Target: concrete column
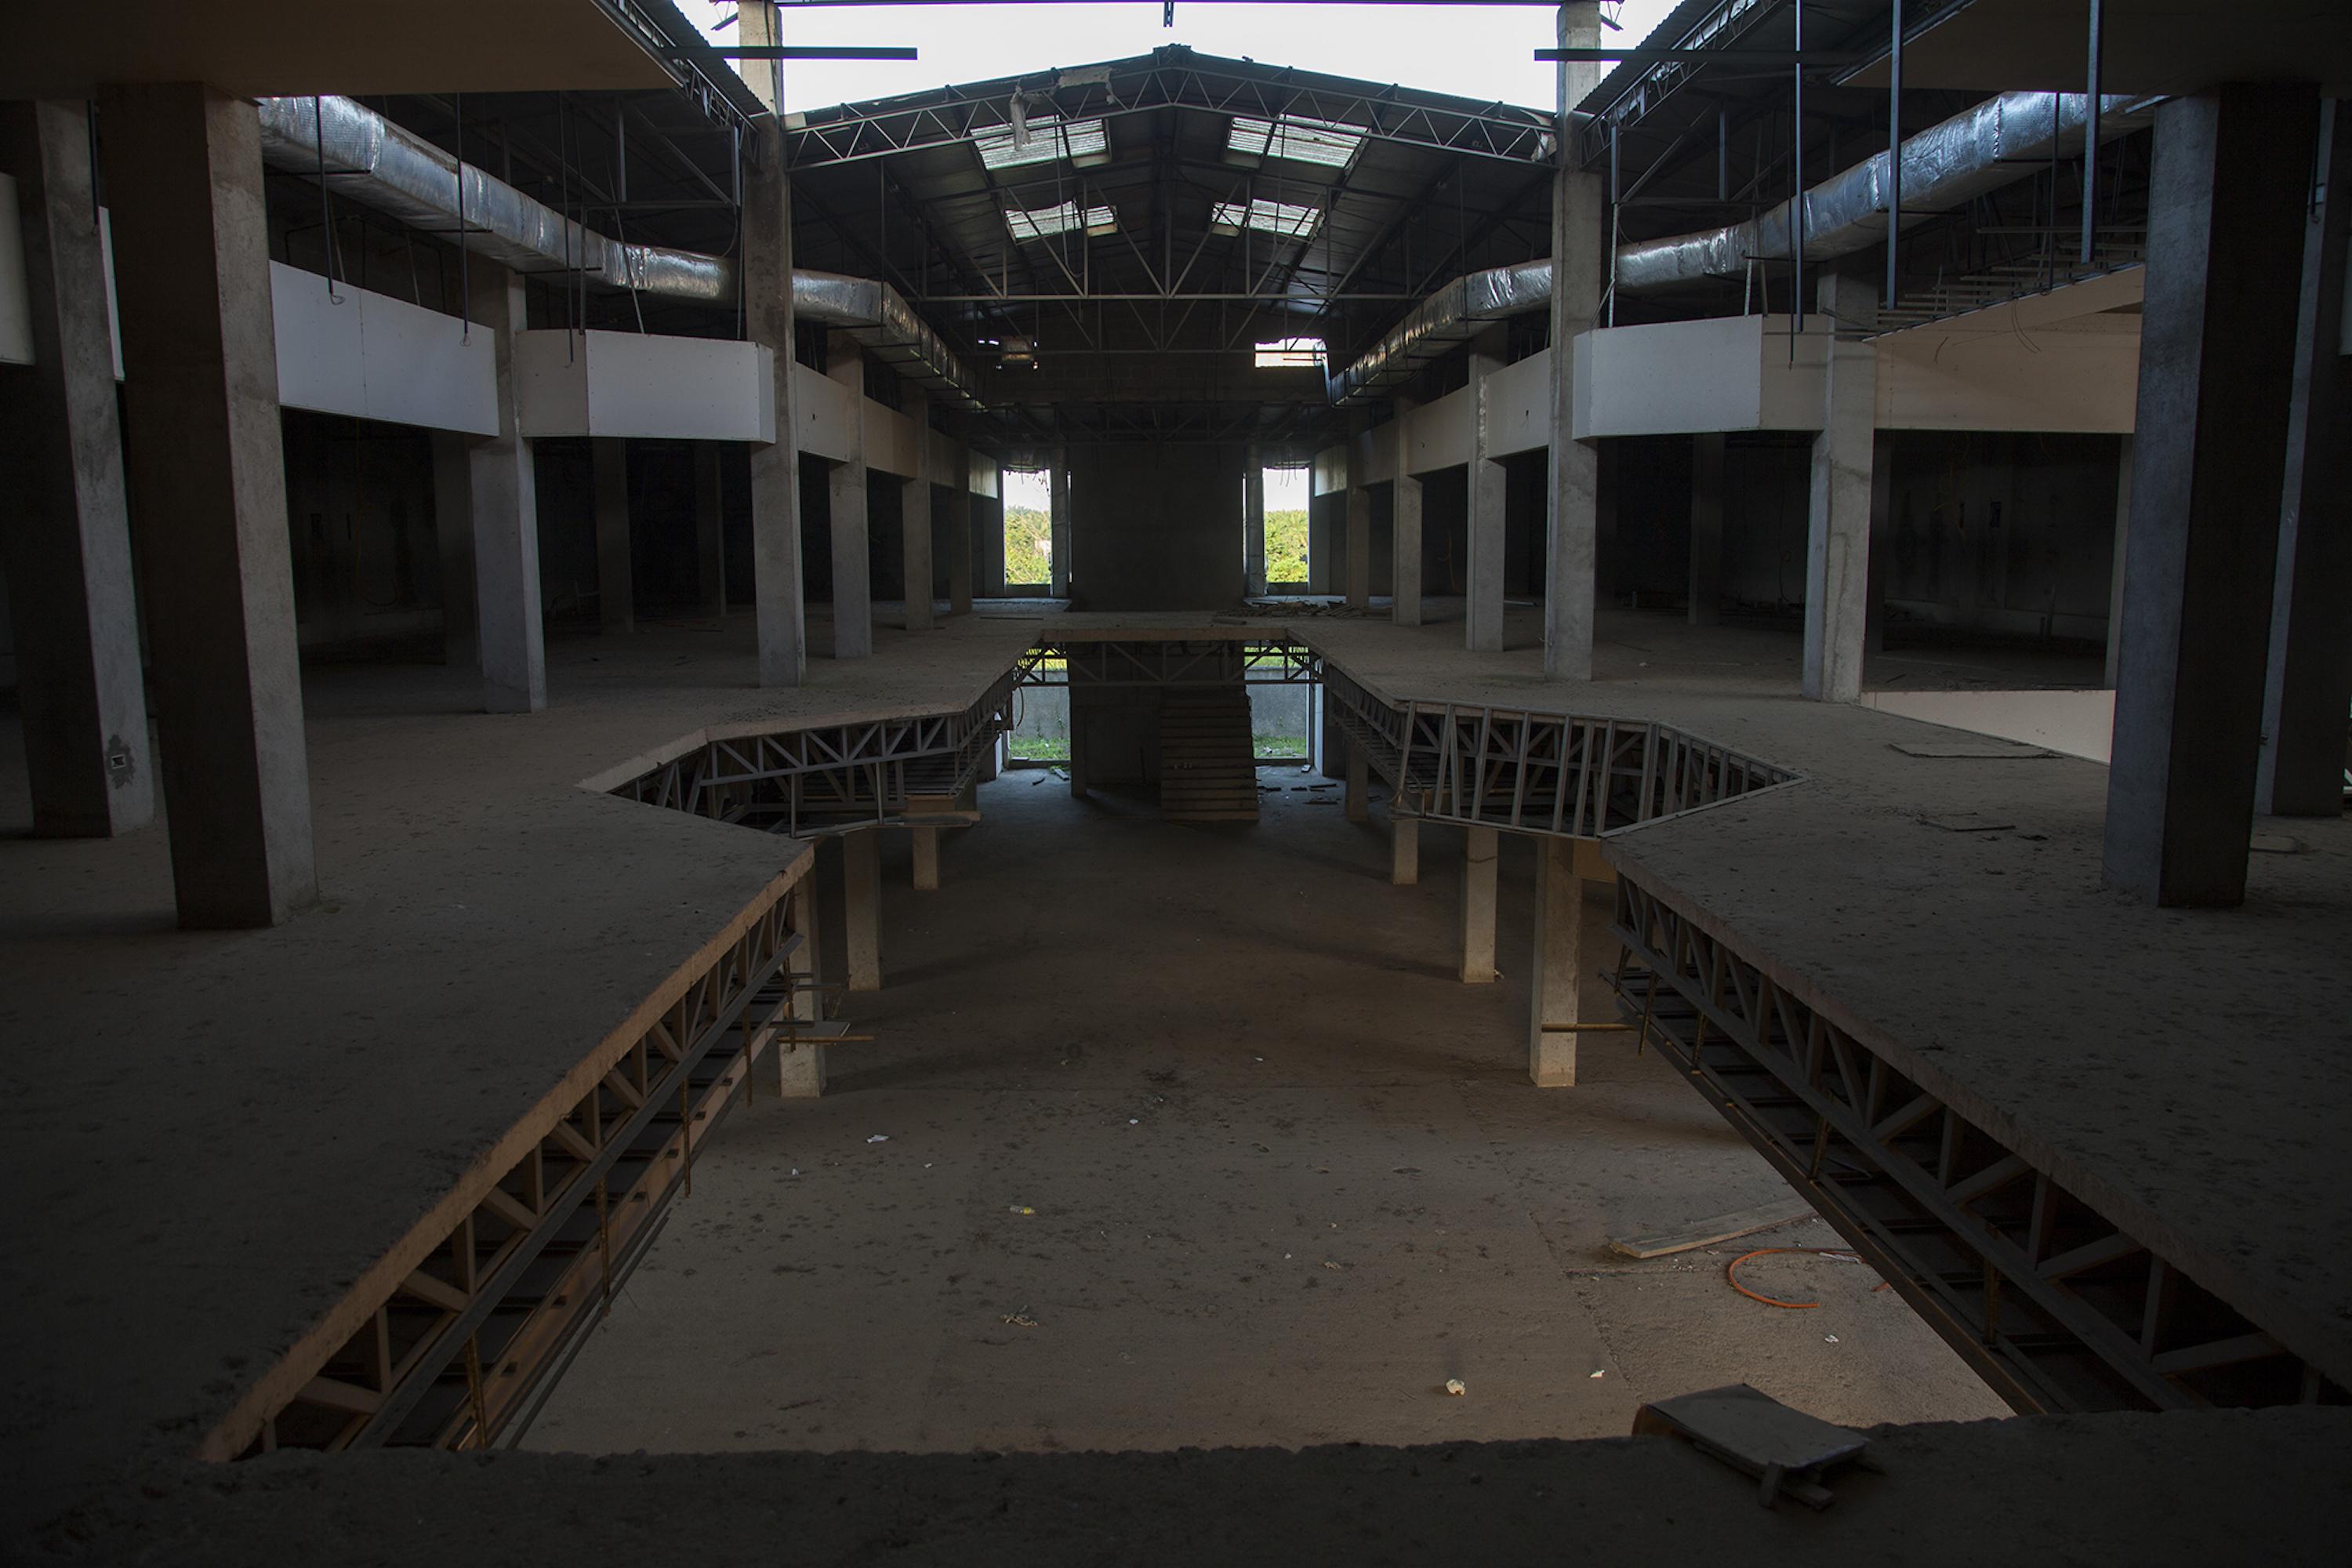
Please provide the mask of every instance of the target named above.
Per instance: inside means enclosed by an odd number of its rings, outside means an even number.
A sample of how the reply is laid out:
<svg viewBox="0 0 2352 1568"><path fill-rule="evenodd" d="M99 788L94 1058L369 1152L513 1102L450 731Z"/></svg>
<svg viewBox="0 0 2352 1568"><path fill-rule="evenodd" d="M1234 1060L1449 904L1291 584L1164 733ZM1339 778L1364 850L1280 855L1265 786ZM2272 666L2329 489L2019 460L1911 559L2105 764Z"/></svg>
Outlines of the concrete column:
<svg viewBox="0 0 2352 1568"><path fill-rule="evenodd" d="M1244 480L1244 596L1263 596L1268 592L1268 571L1266 556L1265 493L1263 456L1255 445L1245 447Z"/></svg>
<svg viewBox="0 0 2352 1568"><path fill-rule="evenodd" d="M1392 811L1391 818L1391 886L1414 886L1418 881L1419 819L1414 817L1397 817Z"/></svg>
<svg viewBox="0 0 2352 1568"><path fill-rule="evenodd" d="M1341 780L1345 778L1348 760L1352 749L1334 706L1318 692L1317 738L1313 761L1315 771L1325 779Z"/></svg>
<svg viewBox="0 0 2352 1568"><path fill-rule="evenodd" d="M1595 614L1598 594L1600 480L1597 449L1572 437L1573 339L1598 324L1609 260L1603 176L1580 170L1574 155L1573 109L1599 82L1604 68L1595 62L1562 62L1556 69L1557 160L1553 176L1552 246L1554 286L1550 308L1551 362L1547 512L1548 537L1544 592L1544 661L1548 677L1584 681L1591 679ZM1580 0L1558 10L1556 33L1560 47L1597 47L1602 41L1598 5Z"/></svg>
<svg viewBox="0 0 2352 1568"><path fill-rule="evenodd" d="M500 435L472 445L467 476L471 499L477 625L486 712L541 712L547 703L540 562L537 535L535 469L531 442L520 437L516 413L515 340L526 322L523 279L501 267L478 260L471 267L471 308L475 330L492 331Z"/></svg>
<svg viewBox="0 0 2352 1568"><path fill-rule="evenodd" d="M939 887L939 856L940 828L932 826L918 826L912 828L912 887L918 890L937 890Z"/></svg>
<svg viewBox="0 0 2352 1568"><path fill-rule="evenodd" d="M743 184L740 281L747 337L771 351L771 390L777 440L751 447L751 483L752 577L759 654L759 683L764 687L801 685L805 679L807 658L799 459L792 383L794 356L791 195L779 115L757 121L749 141ZM763 3L739 7L747 41L756 25L772 25L773 6ZM750 72L774 90L782 79L780 68Z"/></svg>
<svg viewBox="0 0 2352 1568"><path fill-rule="evenodd" d="M1583 900L1582 880L1576 868L1576 841L1567 838L1543 836L1536 840L1529 1026L1529 1068L1531 1081L1538 1087L1568 1087L1575 1083L1578 1036L1573 1027L1579 1021Z"/></svg>
<svg viewBox="0 0 2352 1568"><path fill-rule="evenodd" d="M1500 333L1492 331L1472 345L1469 356L1469 388L1475 412L1473 448L1468 463L1465 649L1475 652L1502 651L1505 603L1505 468L1501 461L1490 459L1488 392L1492 376L1502 368Z"/></svg>
<svg viewBox="0 0 2352 1568"><path fill-rule="evenodd" d="M107 89L102 108L128 408L126 479L144 518L138 533L163 739L160 760L180 921L186 928L276 925L317 899L313 837L295 621L257 116L252 104L193 83Z"/></svg>
<svg viewBox="0 0 2352 1568"><path fill-rule="evenodd" d="M950 506L949 597L950 616L969 616L972 611L974 582L974 507L971 483L976 458L967 448L958 460L956 480Z"/></svg>
<svg viewBox="0 0 2352 1568"><path fill-rule="evenodd" d="M723 621L727 606L724 537L723 449L718 443L698 443L694 452L695 478L697 597L702 614L715 621Z"/></svg>
<svg viewBox="0 0 2352 1568"><path fill-rule="evenodd" d="M927 399L919 392L909 388L905 412L916 426L915 474L902 482L901 522L902 598L905 605L907 628L910 631L935 629L933 592L934 577L930 440Z"/></svg>
<svg viewBox="0 0 2352 1568"><path fill-rule="evenodd" d="M27 101L0 104L0 164L16 177L34 363L0 368L0 466L14 478L14 514L0 533L16 650L17 683L36 832L45 836L110 837L148 825L154 816L155 759L150 744L101 247L94 216L89 131L82 104Z"/></svg>
<svg viewBox="0 0 2352 1568"><path fill-rule="evenodd" d="M596 437L591 441L599 587L600 628L607 636L635 632L632 544L626 442L615 437Z"/></svg>
<svg viewBox="0 0 2352 1568"><path fill-rule="evenodd" d="M1356 608L1370 607L1371 497L1364 477L1371 437L1361 412L1350 416L1346 450L1345 544L1344 591L1347 604Z"/></svg>
<svg viewBox="0 0 2352 1568"><path fill-rule="evenodd" d="M849 393L851 410L848 459L834 466L828 477L835 658L869 657L873 650L869 543L868 475L863 432L864 368L857 343L845 333L834 332L828 337L827 376Z"/></svg>
<svg viewBox="0 0 2352 1568"><path fill-rule="evenodd" d="M2158 108L2150 184L2147 289L2144 303L2128 566L2104 851L2105 881L2159 906L2231 906L2243 901L2294 362L2295 318L2279 306L2297 291L2317 100L2311 86L2231 84Z"/></svg>
<svg viewBox="0 0 2352 1568"><path fill-rule="evenodd" d="M1472 826L1465 828L1465 851L1460 910L1461 959L1460 978L1464 984L1492 984L1496 979L1498 839L1496 828Z"/></svg>
<svg viewBox="0 0 2352 1568"><path fill-rule="evenodd" d="M1720 623L1722 546L1724 437L1721 433L1703 433L1693 437L1687 620L1691 626L1709 626Z"/></svg>
<svg viewBox="0 0 2352 1568"><path fill-rule="evenodd" d="M2127 565L2132 475L2135 459L2133 437L2128 434L2121 437L2113 536L2109 612L2105 642L2105 684L2111 690L2117 686L2120 671L2122 635L2126 622L2124 591Z"/></svg>
<svg viewBox="0 0 2352 1568"><path fill-rule="evenodd" d="M480 666L471 486L472 459L467 437L455 432L431 431L435 519L443 623L443 663L453 666Z"/></svg>
<svg viewBox="0 0 2352 1568"><path fill-rule="evenodd" d="M1066 448L1056 448L1053 455L1050 478L1051 538L1051 566L1050 596L1056 598L1067 598L1070 591L1070 566L1075 522L1073 512L1073 493Z"/></svg>
<svg viewBox="0 0 2352 1568"><path fill-rule="evenodd" d="M1369 822L1369 771L1368 761L1361 748L1350 746L1348 750L1343 808L1348 821L1360 824Z"/></svg>
<svg viewBox="0 0 2352 1568"><path fill-rule="evenodd" d="M867 828L843 835L845 939L847 989L852 992L873 992L881 989L879 924L881 889L879 868L879 828Z"/></svg>
<svg viewBox="0 0 2352 1568"><path fill-rule="evenodd" d="M1809 700L1845 702L1859 701L1866 642L1873 449L1876 400L1874 350L1866 342L1833 339L1828 347L1823 395L1823 426L1812 446L1804 637L1802 694ZM1848 332L1874 323L1874 294L1869 280L1830 274L1820 279L1817 298L1824 331Z"/></svg>
<svg viewBox="0 0 2352 1568"><path fill-rule="evenodd" d="M1394 414L1387 428L1392 446L1395 476L1392 500L1392 623L1402 627L1422 625L1423 572L1423 482L1410 472L1409 417L1415 405L1402 396L1394 400Z"/></svg>
<svg viewBox="0 0 2352 1568"><path fill-rule="evenodd" d="M815 988L819 982L818 941L820 923L814 883L815 868L813 860L809 871L789 894L789 920L793 930L802 935L803 942L787 962L794 987L793 1007L793 1016L803 1022L815 1022L823 1016L822 995Z"/></svg>
<svg viewBox="0 0 2352 1568"><path fill-rule="evenodd" d="M2347 505L2345 412L2352 404L2352 357L2344 353L2347 247L2352 236L2352 112L2340 99L2324 104L2319 187L2324 200L2305 224L2303 279L2273 605L2256 809L2272 815L2335 816L2341 813L2347 703L2352 703L2352 505Z"/></svg>

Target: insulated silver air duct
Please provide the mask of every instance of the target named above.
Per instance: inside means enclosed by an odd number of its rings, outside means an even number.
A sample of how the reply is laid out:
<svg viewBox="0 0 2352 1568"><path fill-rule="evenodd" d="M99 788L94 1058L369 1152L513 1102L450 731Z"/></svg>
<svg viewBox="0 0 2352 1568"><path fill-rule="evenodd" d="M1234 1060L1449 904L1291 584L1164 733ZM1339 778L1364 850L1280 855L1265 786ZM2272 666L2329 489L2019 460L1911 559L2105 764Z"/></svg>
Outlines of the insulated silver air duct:
<svg viewBox="0 0 2352 1568"><path fill-rule="evenodd" d="M1549 258L1465 275L1442 287L1418 306L1382 340L1347 368L1327 379L1330 402L1341 405L1366 398L1412 377L1424 365L1475 336L1494 322L1547 306L1552 290L1552 266Z"/></svg>
<svg viewBox="0 0 2352 1568"><path fill-rule="evenodd" d="M1952 209L2045 166L2071 137L2079 148L2086 117L2086 95L2015 92L1990 99L1902 142L1902 204L1906 222ZM1616 250L1615 287L1634 292L1706 278L1740 276L1751 260L1787 260L1795 204L1791 199L1745 223L1713 230L1624 245ZM1885 242L1891 200L1890 155L1882 152L1804 192L1804 257L1808 261L1836 258ZM2149 126L2157 99L2102 96L2100 123L2103 142Z"/></svg>
<svg viewBox="0 0 2352 1568"><path fill-rule="evenodd" d="M472 164L460 164L453 156L346 97L259 99L258 105L264 159L271 167L314 177L323 169L344 194L418 230L457 239L462 181L463 244L472 252L519 269L583 271L592 285L711 305L732 306L737 293L736 268L731 258L617 240L582 226ZM895 289L878 282L817 273L794 273L795 312L842 329L907 377L970 409L984 406L971 374Z"/></svg>

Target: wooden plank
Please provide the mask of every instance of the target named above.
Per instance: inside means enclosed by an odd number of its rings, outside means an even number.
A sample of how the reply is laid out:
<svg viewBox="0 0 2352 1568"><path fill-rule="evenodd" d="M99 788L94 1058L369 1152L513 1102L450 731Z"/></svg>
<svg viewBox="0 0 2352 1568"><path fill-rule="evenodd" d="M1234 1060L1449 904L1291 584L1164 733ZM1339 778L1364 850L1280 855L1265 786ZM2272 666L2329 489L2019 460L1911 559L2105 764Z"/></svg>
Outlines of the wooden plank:
<svg viewBox="0 0 2352 1568"><path fill-rule="evenodd" d="M1813 1207L1802 1199L1785 1199L1706 1218L1669 1230L1611 1238L1610 1248L1622 1255L1636 1258L1648 1258L1702 1247L1816 1215Z"/></svg>

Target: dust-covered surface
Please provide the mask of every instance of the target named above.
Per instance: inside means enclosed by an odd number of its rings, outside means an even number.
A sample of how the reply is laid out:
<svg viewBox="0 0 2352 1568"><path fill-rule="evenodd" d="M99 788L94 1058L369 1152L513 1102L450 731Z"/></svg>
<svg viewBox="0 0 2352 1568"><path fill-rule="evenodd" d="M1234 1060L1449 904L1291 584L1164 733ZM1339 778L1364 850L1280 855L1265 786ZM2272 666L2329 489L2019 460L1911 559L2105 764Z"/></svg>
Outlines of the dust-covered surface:
<svg viewBox="0 0 2352 1568"><path fill-rule="evenodd" d="M282 1455L229 1470L175 1465L94 1498L20 1542L20 1560L229 1568L320 1564L415 1565L725 1563L985 1565L1496 1563L1986 1564L2341 1564L2343 1520L2352 1501L2352 1415L2338 1410L2051 1417L1877 1429L1869 1448L1885 1473L1841 1472L1829 1510L1758 1506L1754 1483L1672 1438L1104 1454L788 1454L631 1457L382 1453L338 1458Z"/></svg>

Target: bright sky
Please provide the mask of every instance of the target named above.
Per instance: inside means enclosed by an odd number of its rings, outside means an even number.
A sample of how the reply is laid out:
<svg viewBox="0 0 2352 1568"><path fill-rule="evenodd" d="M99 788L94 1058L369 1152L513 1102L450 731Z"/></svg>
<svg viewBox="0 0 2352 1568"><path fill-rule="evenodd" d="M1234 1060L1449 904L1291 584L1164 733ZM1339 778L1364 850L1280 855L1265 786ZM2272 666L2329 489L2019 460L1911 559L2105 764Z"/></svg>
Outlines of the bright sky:
<svg viewBox="0 0 2352 1568"><path fill-rule="evenodd" d="M1308 481L1311 472L1306 468L1268 468L1265 474L1265 507L1269 511L1305 510L1308 503Z"/></svg>
<svg viewBox="0 0 2352 1568"><path fill-rule="evenodd" d="M787 9L786 43L915 46L922 52L916 62L795 62L787 66L786 107L805 110L1044 69L1124 58L1175 43L1213 54L1544 109L1554 104L1554 67L1533 62L1530 51L1554 42L1555 11L1545 5L1480 5L1211 4L1177 0L1175 27L1162 28L1160 0L1108 0L1087 5L857 5ZM1623 31L1605 35L1612 42L1636 43L1673 8L1674 0L1611 0L1602 9ZM681 0L681 6L716 42L732 42L733 29L716 26L735 12L734 0Z"/></svg>

